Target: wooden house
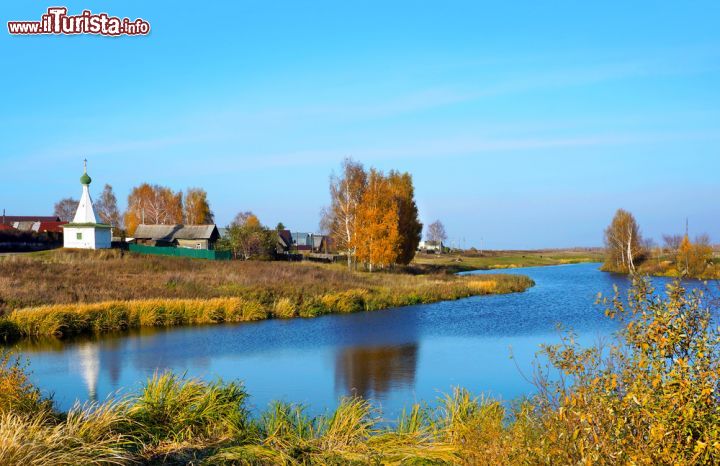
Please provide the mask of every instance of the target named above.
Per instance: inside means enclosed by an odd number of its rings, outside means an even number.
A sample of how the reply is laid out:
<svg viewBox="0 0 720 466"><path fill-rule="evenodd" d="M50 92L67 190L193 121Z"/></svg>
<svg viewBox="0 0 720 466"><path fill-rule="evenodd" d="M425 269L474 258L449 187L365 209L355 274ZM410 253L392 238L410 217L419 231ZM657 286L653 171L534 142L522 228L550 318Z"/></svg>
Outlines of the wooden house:
<svg viewBox="0 0 720 466"><path fill-rule="evenodd" d="M142 224L137 227L133 236L135 244L164 247L174 247L194 249L205 249L210 250L215 249L216 242L220 237L218 229L215 224L205 225L183 225L179 224L167 225L150 225Z"/></svg>

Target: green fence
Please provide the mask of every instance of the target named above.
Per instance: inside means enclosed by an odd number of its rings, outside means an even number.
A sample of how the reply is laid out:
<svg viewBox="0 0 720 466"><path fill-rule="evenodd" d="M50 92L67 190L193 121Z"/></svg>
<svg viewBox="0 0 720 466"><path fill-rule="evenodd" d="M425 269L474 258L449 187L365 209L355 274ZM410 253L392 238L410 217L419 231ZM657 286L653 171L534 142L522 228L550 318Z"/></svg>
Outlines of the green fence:
<svg viewBox="0 0 720 466"><path fill-rule="evenodd" d="M169 247L157 247L133 244L129 244L129 251L142 254L161 255L167 256L184 257L214 260L228 260L232 257L230 251L223 251L196 249Z"/></svg>

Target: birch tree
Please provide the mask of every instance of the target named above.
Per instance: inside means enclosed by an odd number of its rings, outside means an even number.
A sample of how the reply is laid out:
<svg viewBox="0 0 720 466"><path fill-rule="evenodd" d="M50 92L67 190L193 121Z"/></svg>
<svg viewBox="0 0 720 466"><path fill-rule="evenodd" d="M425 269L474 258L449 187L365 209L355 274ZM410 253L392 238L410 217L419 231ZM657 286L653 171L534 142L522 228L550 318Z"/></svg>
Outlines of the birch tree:
<svg viewBox="0 0 720 466"><path fill-rule="evenodd" d="M95 203L95 209L99 217L101 222L117 228L121 228L121 217L117 205L117 200L112 187L110 184L105 184L102 192Z"/></svg>
<svg viewBox="0 0 720 466"><path fill-rule="evenodd" d="M184 201L184 220L186 224L192 225L211 224L214 220L214 215L210 207L207 197L207 192L200 188L188 188L186 191Z"/></svg>
<svg viewBox="0 0 720 466"><path fill-rule="evenodd" d="M447 240L447 236L445 228L443 224L440 220L437 220L428 226L426 234L426 240L437 243L441 243Z"/></svg>
<svg viewBox="0 0 720 466"><path fill-rule="evenodd" d="M611 223L605 231L605 243L607 250L607 256L605 267L608 270L634 273L638 260L642 258L642 249L641 245L643 241L637 222L631 213L620 208L616 213Z"/></svg>
<svg viewBox="0 0 720 466"><path fill-rule="evenodd" d="M342 172L340 176L331 175L330 184L331 205L323 222L337 245L338 249L346 254L348 267L352 267L356 252L357 213L367 185L367 176L362 165L347 157L342 164Z"/></svg>
<svg viewBox="0 0 720 466"><path fill-rule="evenodd" d="M139 224L183 224L183 192L173 192L171 188L145 183L133 189L128 197L128 208L124 217L128 234L132 235Z"/></svg>

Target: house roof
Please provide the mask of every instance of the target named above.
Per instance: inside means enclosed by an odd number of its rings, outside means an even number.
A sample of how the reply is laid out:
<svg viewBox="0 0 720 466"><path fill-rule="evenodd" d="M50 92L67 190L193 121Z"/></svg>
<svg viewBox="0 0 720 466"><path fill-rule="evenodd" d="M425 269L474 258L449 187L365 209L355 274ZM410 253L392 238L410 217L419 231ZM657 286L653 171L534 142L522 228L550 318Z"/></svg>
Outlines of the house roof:
<svg viewBox="0 0 720 466"><path fill-rule="evenodd" d="M166 241L170 242L176 240L216 239L220 236L215 224L205 225L182 225L178 224L170 225L147 225L143 224L138 226L133 236L137 239L148 239L158 241Z"/></svg>
<svg viewBox="0 0 720 466"><path fill-rule="evenodd" d="M39 222L31 221L20 221L12 223L14 224L11 225L16 229L20 231L30 232L31 231L37 231L36 225L37 226L39 226Z"/></svg>
<svg viewBox="0 0 720 466"><path fill-rule="evenodd" d="M310 244L310 235L309 233L299 232L294 232L291 234L293 242L294 243L298 246L309 246Z"/></svg>
<svg viewBox="0 0 720 466"><path fill-rule="evenodd" d="M56 221L54 222L39 222L38 230L36 231L43 232L62 233L63 231L61 226L67 224L67 222Z"/></svg>
<svg viewBox="0 0 720 466"><path fill-rule="evenodd" d="M0 223L0 231L9 231L16 230L15 228L10 225Z"/></svg>
<svg viewBox="0 0 720 466"><path fill-rule="evenodd" d="M56 216L11 216L5 215L0 217L0 223L11 225L16 222L56 222L60 221L60 218Z"/></svg>
<svg viewBox="0 0 720 466"><path fill-rule="evenodd" d="M288 247L288 248L292 245L292 241L293 242L291 233L289 230L285 229L286 230L279 230L278 233L278 237L281 242L282 242L283 247Z"/></svg>

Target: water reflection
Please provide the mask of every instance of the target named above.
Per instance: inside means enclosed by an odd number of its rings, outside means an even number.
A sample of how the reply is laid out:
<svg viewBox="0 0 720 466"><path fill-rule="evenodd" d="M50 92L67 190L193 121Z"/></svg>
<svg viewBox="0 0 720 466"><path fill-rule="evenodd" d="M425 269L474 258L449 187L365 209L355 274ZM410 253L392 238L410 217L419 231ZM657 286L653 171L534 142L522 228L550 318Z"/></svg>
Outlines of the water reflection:
<svg viewBox="0 0 720 466"><path fill-rule="evenodd" d="M335 387L338 392L341 387L347 393L368 398L381 398L390 391L395 389L414 386L418 357L418 346L415 342L399 346L365 346L344 348L337 353L335 360Z"/></svg>
<svg viewBox="0 0 720 466"><path fill-rule="evenodd" d="M80 367L74 370L80 373L87 388L88 398L91 401L97 401L97 387L100 364L98 346L90 342L86 342L79 345L77 350L78 354L77 364Z"/></svg>
<svg viewBox="0 0 720 466"><path fill-rule="evenodd" d="M326 316L313 319L274 320L242 324L166 329L141 329L117 335L69 340L20 341L15 347L31 362L32 379L46 393L54 393L59 408L67 409L77 400L101 400L122 388L122 394L137 390L156 371L169 370L192 377L244 381L254 407L262 410L270 401L280 399L306 404L317 414L335 406L339 395L357 394L381 403L385 414L400 411L408 402L433 399L440 392L449 392L453 386L463 386L477 393L484 392L509 400L534 390L521 377L515 363L527 374L539 344L554 342L556 322L575 330L591 345L595 337L609 335L618 325L606 318L603 307L592 304L598 292L611 296L613 284L624 290L628 285L628 278L599 272L596 264L509 270L503 272L529 274L537 285L524 293L478 297L377 312ZM659 291L669 279L655 279ZM508 346L512 346L515 360L508 359Z"/></svg>

